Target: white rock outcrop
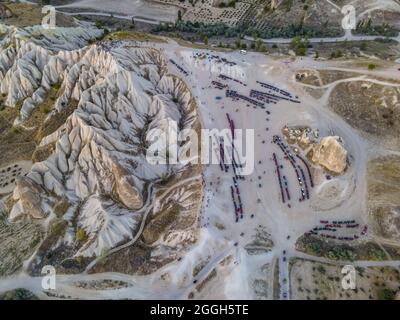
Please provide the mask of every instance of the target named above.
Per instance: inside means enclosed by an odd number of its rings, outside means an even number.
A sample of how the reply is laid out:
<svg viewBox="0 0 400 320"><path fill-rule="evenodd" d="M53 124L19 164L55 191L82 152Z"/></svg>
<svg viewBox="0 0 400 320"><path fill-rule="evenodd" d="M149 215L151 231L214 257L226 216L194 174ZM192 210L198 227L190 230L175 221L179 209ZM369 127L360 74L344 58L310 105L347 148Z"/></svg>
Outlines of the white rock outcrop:
<svg viewBox="0 0 400 320"><path fill-rule="evenodd" d="M340 138L336 136L330 136L322 138L320 142L314 145L311 151L311 159L314 163L322 166L328 170L336 174L342 174L345 170L347 166L347 152L340 141Z"/></svg>
<svg viewBox="0 0 400 320"><path fill-rule="evenodd" d="M14 190L14 199L18 202L13 208L10 214L9 219L12 221L14 221L21 217L21 215L27 214L34 219L42 219L46 217L46 213L44 211L42 207L42 194L44 190L32 180L28 178L24 177L16 178L16 187Z"/></svg>
<svg viewBox="0 0 400 320"><path fill-rule="evenodd" d="M13 108L20 103L22 107L17 122L22 123L28 118L33 109L41 103L50 87L57 84L60 88L59 95L48 118L56 116L73 100L78 101L78 107L60 128L42 140L40 146L55 143L55 150L46 161L34 164L26 178L41 189L40 198L31 197L33 211L28 210L25 193L17 192L13 198L17 202L12 211L11 218L29 214L36 218L45 218L45 213L40 211L40 202L53 203L59 198L66 198L76 209L76 213L66 216L71 228L78 227L84 229L89 238L76 255L86 256L98 255L123 241L127 241L135 236L143 214L152 183L181 169L182 165L153 165L146 160L146 148L151 142L148 130L163 127L166 118L178 122L180 130L193 128L197 123L198 118L194 99L183 81L169 74L163 56L156 49L120 44L116 45L102 44L85 46L89 40L99 35L99 30L69 29L57 29L50 35L40 28L17 29L0 26L1 31L7 34L0 43L0 91L5 97L5 104ZM62 44L67 37L68 43Z"/></svg>

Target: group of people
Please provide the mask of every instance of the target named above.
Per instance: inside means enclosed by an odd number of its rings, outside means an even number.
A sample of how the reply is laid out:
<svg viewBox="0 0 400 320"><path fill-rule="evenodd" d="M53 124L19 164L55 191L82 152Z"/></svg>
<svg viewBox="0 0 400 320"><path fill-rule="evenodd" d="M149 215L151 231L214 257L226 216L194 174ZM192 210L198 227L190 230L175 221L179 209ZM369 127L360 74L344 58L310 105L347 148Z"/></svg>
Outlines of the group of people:
<svg viewBox="0 0 400 320"><path fill-rule="evenodd" d="M219 144L220 158L220 162L219 160L221 171L228 173L229 169L229 167L225 162L225 155L224 140L221 136L220 139Z"/></svg>
<svg viewBox="0 0 400 320"><path fill-rule="evenodd" d="M212 81L212 85L216 88L220 90L222 90L228 87L226 84L223 84L217 81Z"/></svg>
<svg viewBox="0 0 400 320"><path fill-rule="evenodd" d="M285 195L283 186L282 181L282 179L280 170L281 168L282 170L283 166L279 164L277 158L276 153L273 153L273 158L276 168L276 172L278 177L278 181L280 186L281 195L283 204L284 203L286 203Z"/></svg>
<svg viewBox="0 0 400 320"><path fill-rule="evenodd" d="M235 216L235 220L237 223L241 219L243 219L244 210L240 192L239 183L240 180L245 180L244 176L240 174L241 165L236 162L236 151L234 143L235 131L235 125L233 120L227 112L226 115L231 132L231 141L230 152L232 152L230 162L233 172L233 185L231 185L231 193L232 201L234 208ZM220 167L222 172L227 173L229 172L229 165L227 164L227 160L226 151L224 143L224 139L221 137L219 142Z"/></svg>
<svg viewBox="0 0 400 320"><path fill-rule="evenodd" d="M282 139L278 136L276 134L273 138L273 142L277 145L278 145L281 150L284 154L284 158L289 161L296 175L300 188L301 195L299 199L300 202L310 199L310 193L308 187L308 185L303 168L299 165L297 164L296 159L289 150L289 147L283 143Z"/></svg>
<svg viewBox="0 0 400 320"><path fill-rule="evenodd" d="M227 59L214 54L199 52L195 52L192 57L196 59L201 58L199 59L204 58L208 59L208 61L214 60L217 63L221 63L225 64L229 66L233 66L237 65L237 63L229 60Z"/></svg>
<svg viewBox="0 0 400 320"><path fill-rule="evenodd" d="M277 103L280 99L281 98L273 94L267 93L266 93L252 89L250 92L250 97L266 103L269 104L277 104Z"/></svg>
<svg viewBox="0 0 400 320"><path fill-rule="evenodd" d="M188 76L189 74L186 70L177 63L172 59L168 60L179 69L178 70L182 72L185 76Z"/></svg>
<svg viewBox="0 0 400 320"><path fill-rule="evenodd" d="M250 90L250 95L249 97L239 93L234 90L226 90L226 96L237 100L241 99L254 106L255 107L260 107L265 110L265 104L276 104L282 100L290 101L296 103L300 103L297 96L294 98L292 94L284 90L278 88L274 86L260 81L255 81L264 88L268 89L268 92L262 92L254 89ZM244 86L247 86L247 84L237 79L221 74L219 74L219 78L223 80L230 80L239 83ZM213 84L216 88L221 89L228 87L227 86L213 80Z"/></svg>
<svg viewBox="0 0 400 320"><path fill-rule="evenodd" d="M265 94L271 97L278 98L276 99L281 99L289 101L296 103L300 103L299 99L298 101L298 96L293 97L293 95L285 90L280 89L275 86L259 81L256 82L262 87L269 90L269 92ZM278 96L272 92L274 92L278 93L282 96Z"/></svg>
<svg viewBox="0 0 400 320"><path fill-rule="evenodd" d="M250 95L250 97L254 98L260 101L266 102L268 104L275 104L281 100L284 100L296 103L300 103L300 101L299 100L284 96L280 96L270 92L263 92L256 90L251 90Z"/></svg>
<svg viewBox="0 0 400 320"><path fill-rule="evenodd" d="M351 241L356 240L365 235L369 227L366 224L363 228L358 234L354 234L351 236L340 234L335 234L346 229L352 229L359 228L361 225L354 220L336 221L329 222L328 220L321 220L320 223L322 226L318 227L314 227L313 229L306 233L306 235L317 235L329 239L345 241ZM330 233L325 232L331 232Z"/></svg>
<svg viewBox="0 0 400 320"><path fill-rule="evenodd" d="M238 181L235 177L231 177L233 178L233 185L235 186L231 186L231 193L233 204L234 204L236 223L239 222L239 219L243 219L243 214L244 214L243 210L243 206L241 198L240 190L239 188ZM236 192L236 198L235 195L235 190ZM237 197L237 202L236 200Z"/></svg>
<svg viewBox="0 0 400 320"><path fill-rule="evenodd" d="M252 105L256 107L260 107L265 109L265 104L277 104L280 100L285 100L297 103L300 103L300 101L293 99L291 95L285 91L278 89L279 93L285 93L283 97L275 94L271 92L263 92L256 90L252 89L250 92L250 96L248 97L233 90L226 90L226 96L233 98L237 100L240 99L244 100ZM220 78L225 80L229 79L240 83L246 86L248 85L240 81L223 75L219 75ZM258 81L257 81L257 83L263 83ZM289 96L288 98L287 93Z"/></svg>
<svg viewBox="0 0 400 320"><path fill-rule="evenodd" d="M16 177L22 175L22 168L16 164L12 167L10 166L6 169L2 169L0 173L0 188L4 188L9 186L10 184L14 184L16 180Z"/></svg>
<svg viewBox="0 0 400 320"><path fill-rule="evenodd" d="M257 83L261 85L264 88L268 89L272 91L274 91L280 94L290 98L293 98L293 95L287 91L279 88L273 85L265 83L266 82L257 81ZM297 96L294 98L298 98Z"/></svg>
<svg viewBox="0 0 400 320"><path fill-rule="evenodd" d="M256 107L258 107L265 108L264 103L260 102L248 97L238 93L237 91L233 90L227 90L226 93L226 97L229 97L235 99L233 100L237 100L241 99L251 104Z"/></svg>
<svg viewBox="0 0 400 320"><path fill-rule="evenodd" d="M312 188L314 187L314 183L310 168L308 164L304 158L297 154L296 157L303 163L307 170L310 182L310 184Z"/></svg>
<svg viewBox="0 0 400 320"><path fill-rule="evenodd" d="M227 81L225 80L230 80L238 83L244 86L247 86L247 84L246 84L240 80L234 78L221 74L220 74L217 76L221 79Z"/></svg>

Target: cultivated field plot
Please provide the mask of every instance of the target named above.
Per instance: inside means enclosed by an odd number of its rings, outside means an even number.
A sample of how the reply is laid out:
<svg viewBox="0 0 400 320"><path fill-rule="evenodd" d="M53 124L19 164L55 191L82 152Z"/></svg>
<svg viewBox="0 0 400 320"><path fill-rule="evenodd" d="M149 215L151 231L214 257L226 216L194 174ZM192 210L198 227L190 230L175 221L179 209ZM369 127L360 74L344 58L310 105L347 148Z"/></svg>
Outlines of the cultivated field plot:
<svg viewBox="0 0 400 320"><path fill-rule="evenodd" d="M377 300L394 299L400 287L400 268L388 266L383 267L365 266L356 266L356 290L347 290L343 289L342 284L343 275L341 272L343 265L335 265L307 260L300 259L296 259L291 262L291 278L292 298L302 300Z"/></svg>

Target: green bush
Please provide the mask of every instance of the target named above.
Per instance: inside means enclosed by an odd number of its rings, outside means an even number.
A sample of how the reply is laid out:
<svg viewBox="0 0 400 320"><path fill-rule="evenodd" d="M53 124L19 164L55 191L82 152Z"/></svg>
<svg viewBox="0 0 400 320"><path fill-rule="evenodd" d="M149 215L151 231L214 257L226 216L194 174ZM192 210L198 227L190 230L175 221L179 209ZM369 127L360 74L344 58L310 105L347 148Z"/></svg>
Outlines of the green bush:
<svg viewBox="0 0 400 320"><path fill-rule="evenodd" d="M293 38L291 42L291 47L295 52L297 56L305 56L307 53L307 49L309 46L309 42L307 38L297 36Z"/></svg>
<svg viewBox="0 0 400 320"><path fill-rule="evenodd" d="M103 27L103 22L99 20L96 20L95 25L97 28L102 29Z"/></svg>
<svg viewBox="0 0 400 320"><path fill-rule="evenodd" d="M82 228L78 228L76 232L76 235L75 236L77 241L79 242L83 242L87 241L87 237L88 238L86 233Z"/></svg>
<svg viewBox="0 0 400 320"><path fill-rule="evenodd" d="M394 300L396 292L393 291L389 289L384 288L386 289L379 290L377 294L378 298L378 300Z"/></svg>

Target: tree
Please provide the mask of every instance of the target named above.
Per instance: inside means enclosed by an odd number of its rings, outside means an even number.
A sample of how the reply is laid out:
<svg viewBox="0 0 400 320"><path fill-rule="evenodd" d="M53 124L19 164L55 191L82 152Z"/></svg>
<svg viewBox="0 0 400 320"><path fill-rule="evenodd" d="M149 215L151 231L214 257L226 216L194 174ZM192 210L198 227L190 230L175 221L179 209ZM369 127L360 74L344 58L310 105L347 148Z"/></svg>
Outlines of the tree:
<svg viewBox="0 0 400 320"><path fill-rule="evenodd" d="M343 57L343 52L340 50L336 50L338 51L335 51L331 53L331 57L332 59L336 58L340 58Z"/></svg>
<svg viewBox="0 0 400 320"><path fill-rule="evenodd" d="M366 42L362 42L360 46L360 50L365 51L367 49L367 45Z"/></svg>
<svg viewBox="0 0 400 320"><path fill-rule="evenodd" d="M203 40L204 44L207 45L208 45L208 36L206 35L204 35Z"/></svg>
<svg viewBox="0 0 400 320"><path fill-rule="evenodd" d="M291 42L291 47L295 52L297 56L305 56L307 52L307 49L309 45L309 42L307 38L297 36L293 38Z"/></svg>
<svg viewBox="0 0 400 320"><path fill-rule="evenodd" d="M395 298L396 292L392 290L386 288L384 289L379 290L377 296L378 294L378 300L394 300Z"/></svg>
<svg viewBox="0 0 400 320"><path fill-rule="evenodd" d="M241 43L240 39L237 39L235 42L235 44L236 48L240 48L241 47Z"/></svg>
<svg viewBox="0 0 400 320"><path fill-rule="evenodd" d="M255 47L258 51L262 45L262 41L259 39L258 38L255 42Z"/></svg>
<svg viewBox="0 0 400 320"><path fill-rule="evenodd" d="M103 22L100 20L96 20L95 25L96 27L100 29L103 28Z"/></svg>
<svg viewBox="0 0 400 320"><path fill-rule="evenodd" d="M78 228L76 232L76 240L79 242L85 242L87 239L88 238L86 234L85 230L81 229L83 228Z"/></svg>

